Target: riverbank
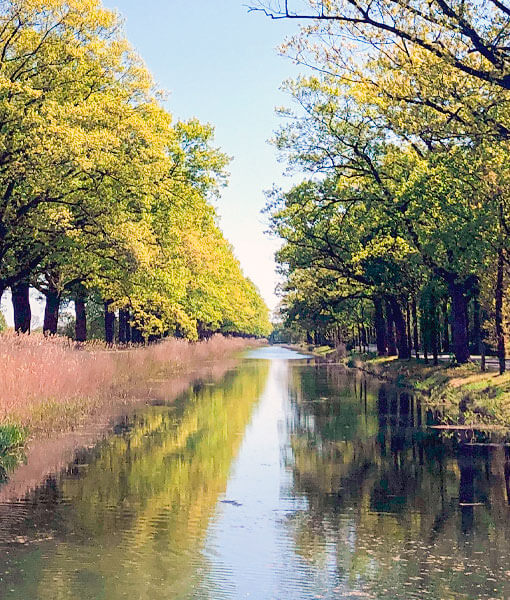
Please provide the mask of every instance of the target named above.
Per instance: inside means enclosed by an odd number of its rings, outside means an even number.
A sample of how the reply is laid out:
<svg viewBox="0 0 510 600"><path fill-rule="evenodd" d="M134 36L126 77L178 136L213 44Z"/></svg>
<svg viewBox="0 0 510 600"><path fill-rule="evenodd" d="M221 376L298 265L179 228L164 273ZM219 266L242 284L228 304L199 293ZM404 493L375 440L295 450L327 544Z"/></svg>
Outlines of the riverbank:
<svg viewBox="0 0 510 600"><path fill-rule="evenodd" d="M8 333L0 335L0 380L2 384L0 399L0 481L3 471L8 471L18 462L21 449L26 445L39 447L39 453L43 452L43 463L53 461L52 456L62 455L61 446L69 445L71 449L91 443L132 407L148 403L166 403L174 399L194 383L203 379L217 379L235 364L236 357L245 350L262 344L258 340L215 336L206 341L191 343L184 340L170 339L151 346L111 349L96 345L78 347L64 337L46 338L41 335L22 336Z"/></svg>
<svg viewBox="0 0 510 600"><path fill-rule="evenodd" d="M506 373L502 376L494 372L481 372L479 366L471 363L457 366L442 363L436 366L414 359L407 361L399 360L394 357L371 357L367 355L352 355L345 363L350 367L359 369L373 376L411 389L424 395L427 404L441 413L443 422L446 426L498 428L503 427L510 427L510 373Z"/></svg>
<svg viewBox="0 0 510 600"><path fill-rule="evenodd" d="M307 354L314 357L321 358L334 359L339 358L337 350L328 346L317 346L310 344L280 344L281 347L298 352L302 354Z"/></svg>

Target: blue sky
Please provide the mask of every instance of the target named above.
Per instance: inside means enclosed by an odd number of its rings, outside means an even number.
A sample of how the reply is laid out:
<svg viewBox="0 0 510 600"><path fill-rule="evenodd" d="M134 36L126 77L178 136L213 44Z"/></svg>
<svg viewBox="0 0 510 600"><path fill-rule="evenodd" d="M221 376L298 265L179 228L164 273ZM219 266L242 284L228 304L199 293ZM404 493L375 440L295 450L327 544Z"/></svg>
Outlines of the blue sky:
<svg viewBox="0 0 510 600"><path fill-rule="evenodd" d="M243 0L196 0L192 2L173 0L103 0L106 7L117 9L124 19L128 39L144 60L160 86L169 92L167 107L178 119L196 117L215 126L217 145L234 159L230 167L230 184L217 204L223 231L232 244L245 272L256 283L269 306L273 309L277 301L274 295L276 279L273 255L278 243L264 235L266 225L260 212L265 202L263 191L272 187L273 183L287 188L290 184L289 178L281 176L285 165L278 164L275 149L266 142L279 124L273 108L288 102L287 96L279 91L282 81L297 72L292 62L278 55L276 48L296 27L295 23L272 21L260 13L249 13Z"/></svg>

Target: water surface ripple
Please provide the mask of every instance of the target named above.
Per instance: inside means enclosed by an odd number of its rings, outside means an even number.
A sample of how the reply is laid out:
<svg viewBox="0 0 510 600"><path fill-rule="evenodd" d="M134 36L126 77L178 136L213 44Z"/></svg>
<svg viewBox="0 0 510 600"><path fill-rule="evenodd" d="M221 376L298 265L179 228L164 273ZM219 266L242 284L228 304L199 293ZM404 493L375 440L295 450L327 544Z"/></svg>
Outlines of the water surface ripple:
<svg viewBox="0 0 510 600"><path fill-rule="evenodd" d="M476 445L472 439L449 438L430 428L434 417L410 394L335 366L322 365L287 350L268 348L254 352L219 383L204 382L185 393L175 404L147 406L119 423L115 433L91 449L78 452L73 463L20 500L0 503L0 599L43 600L297 599L510 599L510 453L507 445Z"/></svg>

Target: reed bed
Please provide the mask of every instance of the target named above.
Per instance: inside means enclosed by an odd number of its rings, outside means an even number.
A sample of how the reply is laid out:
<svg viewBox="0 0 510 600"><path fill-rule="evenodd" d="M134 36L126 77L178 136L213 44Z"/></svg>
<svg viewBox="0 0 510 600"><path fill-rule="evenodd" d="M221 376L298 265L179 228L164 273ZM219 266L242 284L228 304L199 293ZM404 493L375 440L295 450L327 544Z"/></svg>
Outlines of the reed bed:
<svg viewBox="0 0 510 600"><path fill-rule="evenodd" d="M63 421L61 425L54 423L53 427L64 428L64 421L68 426L107 401L122 398L126 401L132 395L135 400L147 389L147 382L156 380L167 381L201 369L206 365L225 360L234 354L258 343L254 340L227 337L216 335L206 341L194 343L179 339L169 339L147 347L115 348L111 349L97 343L79 346L66 338L58 337L47 338L39 334L21 335L7 332L0 335L0 422L16 421L30 426L37 422L51 428L48 421L53 418Z"/></svg>

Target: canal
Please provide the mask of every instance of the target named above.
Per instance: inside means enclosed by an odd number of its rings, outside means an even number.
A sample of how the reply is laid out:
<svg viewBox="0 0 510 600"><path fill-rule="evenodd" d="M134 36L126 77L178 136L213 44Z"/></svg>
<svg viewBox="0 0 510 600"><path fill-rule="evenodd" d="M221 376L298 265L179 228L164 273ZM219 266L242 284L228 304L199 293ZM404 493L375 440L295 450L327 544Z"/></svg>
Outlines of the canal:
<svg viewBox="0 0 510 600"><path fill-rule="evenodd" d="M117 422L114 433L87 450L79 451L71 464L22 497L0 503L0 598L15 600L60 600L295 599L510 599L510 452L503 443L480 444L474 439L459 439L430 428L434 416L411 394L339 366L320 364L285 349L264 348L251 352L219 382L201 381L175 401L149 404Z"/></svg>

